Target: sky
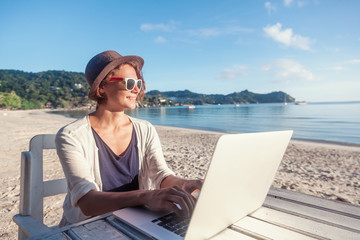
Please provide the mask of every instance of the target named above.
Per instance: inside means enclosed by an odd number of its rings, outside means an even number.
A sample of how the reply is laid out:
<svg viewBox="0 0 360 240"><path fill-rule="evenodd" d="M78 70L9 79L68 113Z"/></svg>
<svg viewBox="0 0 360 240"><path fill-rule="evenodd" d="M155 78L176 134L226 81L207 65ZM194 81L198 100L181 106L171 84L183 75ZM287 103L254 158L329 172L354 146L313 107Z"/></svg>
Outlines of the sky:
<svg viewBox="0 0 360 240"><path fill-rule="evenodd" d="M257 93L269 93L275 91L283 91L300 101L305 100L310 102L337 101L360 101L360 0L341 1L337 0L291 0L255 1L219 0L149 1L145 0L131 1L91 0L87 1L65 0L58 1L12 0L0 0L0 69L14 69L29 72L38 72L50 70L61 70L77 72L84 72L87 62L95 55L106 50L114 50L123 55L138 55L145 59L143 73L147 86L147 90L174 91L187 89L196 93L213 94L228 94L245 90Z"/></svg>

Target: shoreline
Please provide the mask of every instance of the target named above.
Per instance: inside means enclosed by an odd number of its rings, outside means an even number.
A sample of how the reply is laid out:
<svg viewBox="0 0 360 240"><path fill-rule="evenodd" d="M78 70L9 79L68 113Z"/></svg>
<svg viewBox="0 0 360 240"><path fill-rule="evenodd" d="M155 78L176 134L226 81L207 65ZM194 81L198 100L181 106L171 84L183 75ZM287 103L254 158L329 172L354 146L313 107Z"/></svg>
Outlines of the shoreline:
<svg viewBox="0 0 360 240"><path fill-rule="evenodd" d="M50 114L61 115L71 119L77 120L77 117L65 116L66 115L56 113L56 112L67 111L72 111L77 112L88 111L89 113L92 111L96 111L94 107L90 108L87 106L84 107L81 107L68 109L64 108L51 109L47 108L39 109L17 110L0 109L0 115L4 113L22 111L25 112L32 112L30 111L39 112L44 112ZM319 139L303 138L296 138L292 137L290 141L306 142L320 144L332 144L341 146L356 147L360 147L360 143L349 142L341 141L336 141ZM206 131L217 133L229 134L233 134L246 133L248 132L240 132L224 131L202 128L190 128L174 126L164 125L158 125L152 124L155 126L162 126L178 128L182 129L186 129ZM276 131L282 131L280 130L273 130ZM160 108L158 107L153 107L156 108ZM359 101L355 101L356 103ZM322 104L322 102L318 103ZM346 103L348 102L343 102ZM270 129L269 132L271 131Z"/></svg>
<svg viewBox="0 0 360 240"><path fill-rule="evenodd" d="M291 142L303 143L314 144L333 145L335 145L341 147L347 147L360 148L360 144L354 143L341 142L324 140L312 139L311 139L291 138ZM179 127L164 125L155 125L153 126L163 127L167 127L181 130L185 130L198 131L206 133L223 134L245 134L245 132L227 132L211 130L194 128L187 128ZM254 133L256 132L251 132Z"/></svg>
<svg viewBox="0 0 360 240"><path fill-rule="evenodd" d="M325 143L321 141L307 141L292 139L287 149L272 186L277 188L281 188L356 205L360 207L360 145L348 146L343 144ZM50 114L45 110L28 110L6 111L0 110L0 134L4 137L0 139L0 174L1 178L0 187L0 214L4 217L0 225L0 239L15 239L17 235L17 226L12 220L13 216L18 213L19 206L20 178L20 152L28 150L30 138L37 134L55 134L59 128L77 119L57 114ZM187 178L203 178L205 174L217 141L220 136L227 133L214 131L155 125L160 138L165 158L169 166L177 175ZM62 214L62 206L64 195L44 199L44 208L45 224L52 225L58 224ZM55 150L45 150L44 155L44 178L49 179L63 177L62 169Z"/></svg>
<svg viewBox="0 0 360 240"><path fill-rule="evenodd" d="M310 139L296 138L292 137L290 141L301 143L312 143L316 144L333 145L348 147L360 148L360 144L354 143L344 142L334 141L324 140L314 139ZM0 115L6 114L12 112L28 112L31 114L32 112L36 113L37 112L41 112L52 115L61 116L66 117L64 118L70 119L69 123L79 118L67 116L60 114L55 113L53 112L62 111L68 111L68 109L40 109L18 110L1 110L0 108ZM153 126L163 127L167 127L182 130L188 130L205 132L219 134L242 134L239 132L228 132L212 130L207 129L189 128L175 126L163 125L155 125ZM72 109L69 111L82 111L85 109L80 108L78 109Z"/></svg>
<svg viewBox="0 0 360 240"><path fill-rule="evenodd" d="M314 139L294 138L292 138L291 141L306 142L316 143L323 144L331 144L344 146L355 147L360 147L360 144L356 143L346 142L332 141L328 140ZM232 131L227 132L214 130L203 128L205 129L193 128L188 128L175 126L163 125L153 125L155 126L174 127L172 128L186 129L204 131L217 133L230 134L238 134L243 132L230 132ZM60 111L67 111L69 110L63 109L54 109L50 110L46 109L44 111L50 114L57 114L53 112ZM86 111L86 109L82 109L81 108L77 109L71 109L70 111ZM65 116L72 119L76 119L78 118L67 116ZM28 110L23 110L26 111L30 111ZM14 111L18 111L20 110L16 110Z"/></svg>

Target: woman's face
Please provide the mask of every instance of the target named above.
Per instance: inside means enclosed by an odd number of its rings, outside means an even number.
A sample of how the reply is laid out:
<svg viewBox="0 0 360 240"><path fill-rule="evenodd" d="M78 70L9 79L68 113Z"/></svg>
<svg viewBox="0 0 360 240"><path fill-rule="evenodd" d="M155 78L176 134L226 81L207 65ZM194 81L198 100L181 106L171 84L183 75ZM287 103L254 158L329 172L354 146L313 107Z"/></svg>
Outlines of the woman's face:
<svg viewBox="0 0 360 240"><path fill-rule="evenodd" d="M106 84L100 88L100 93L105 94L107 99L105 103L104 103L109 109L122 111L126 109L134 109L136 106L136 100L140 90L136 85L133 90L130 91L126 90L126 85L125 81L112 81L106 80ZM112 77L119 78L128 78L137 79L137 75L135 70L131 65L125 64L118 69L114 70L114 73Z"/></svg>

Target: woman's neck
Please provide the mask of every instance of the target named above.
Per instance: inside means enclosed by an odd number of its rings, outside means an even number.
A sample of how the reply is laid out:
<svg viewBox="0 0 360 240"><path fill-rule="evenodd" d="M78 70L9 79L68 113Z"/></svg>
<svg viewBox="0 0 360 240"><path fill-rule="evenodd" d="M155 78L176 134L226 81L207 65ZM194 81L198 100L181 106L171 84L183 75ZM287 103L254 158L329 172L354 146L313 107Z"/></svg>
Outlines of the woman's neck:
<svg viewBox="0 0 360 240"><path fill-rule="evenodd" d="M116 112L108 110L100 105L95 112L91 113L89 116L91 126L95 129L101 129L105 130L106 129L110 130L111 129L120 128L129 124L130 120L128 116L123 112L125 111L116 111Z"/></svg>

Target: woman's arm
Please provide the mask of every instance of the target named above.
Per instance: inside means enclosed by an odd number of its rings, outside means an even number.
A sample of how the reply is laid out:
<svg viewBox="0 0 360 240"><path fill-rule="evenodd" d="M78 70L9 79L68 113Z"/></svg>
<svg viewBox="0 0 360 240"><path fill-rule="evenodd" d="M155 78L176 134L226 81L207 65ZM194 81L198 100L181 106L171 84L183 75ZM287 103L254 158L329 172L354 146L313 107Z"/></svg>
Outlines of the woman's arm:
<svg viewBox="0 0 360 240"><path fill-rule="evenodd" d="M141 205L143 204L144 196L145 195L144 191L117 192L104 192L93 190L89 191L89 192L79 199L77 203L83 213L87 216L96 216L122 208L127 207L131 207Z"/></svg>
<svg viewBox="0 0 360 240"><path fill-rule="evenodd" d="M195 205L195 200L188 192L177 186L169 187L156 190L138 190L126 192L103 192L92 190L79 199L78 205L83 213L88 216L94 216L117 210L126 207L145 205L150 209L157 211L162 210L174 211L176 213L181 216L190 217ZM182 209L180 210L174 203L177 203Z"/></svg>

